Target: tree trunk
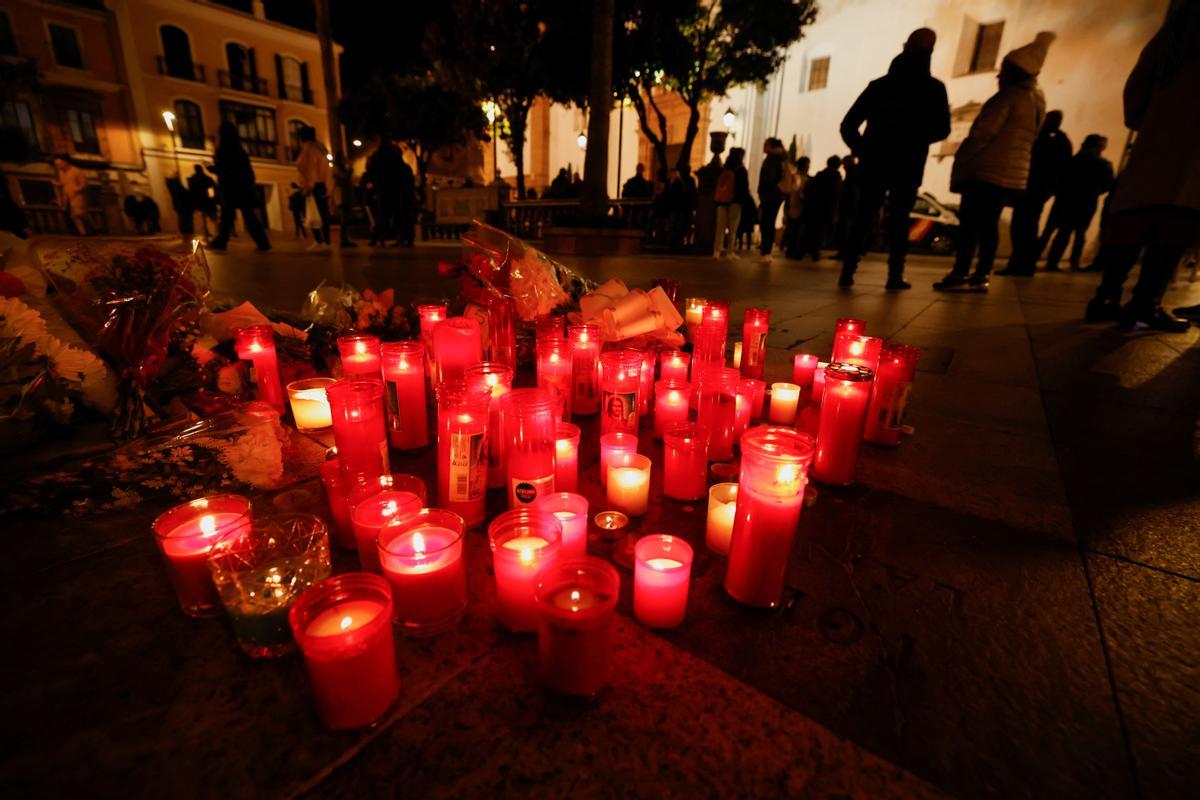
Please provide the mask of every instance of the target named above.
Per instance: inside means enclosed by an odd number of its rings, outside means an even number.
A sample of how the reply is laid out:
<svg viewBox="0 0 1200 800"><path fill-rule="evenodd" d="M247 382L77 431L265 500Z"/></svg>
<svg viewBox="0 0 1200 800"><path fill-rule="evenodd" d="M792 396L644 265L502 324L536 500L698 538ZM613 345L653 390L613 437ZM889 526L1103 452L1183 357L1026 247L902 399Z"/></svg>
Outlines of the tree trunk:
<svg viewBox="0 0 1200 800"><path fill-rule="evenodd" d="M688 123L686 127L684 141L675 166L681 174L691 172L690 157L695 139L698 133L700 113L697 105L688 100L688 105L690 110Z"/></svg>
<svg viewBox="0 0 1200 800"><path fill-rule="evenodd" d="M608 207L607 183L610 116L612 101L613 29L614 0L594 0L592 19L592 56L587 149L585 155L584 182L581 201L581 213L584 218L600 218L607 215Z"/></svg>
<svg viewBox="0 0 1200 800"><path fill-rule="evenodd" d="M345 157L344 141L338 111L340 93L338 89L333 48L329 0L314 0L317 33L319 38L325 94L330 151L334 158L335 174L341 186L342 202L341 209L340 242L341 246L355 246L349 235L349 227L352 216L353 202L353 186L351 173Z"/></svg>
<svg viewBox="0 0 1200 800"><path fill-rule="evenodd" d="M508 122L510 131L509 146L517 173L516 178L517 198L523 201L526 197L526 192L524 170L524 145L526 134L527 117L529 109L529 104L522 102L515 102L502 110Z"/></svg>
<svg viewBox="0 0 1200 800"><path fill-rule="evenodd" d="M665 127L661 128L661 136L650 125L646 103L639 90L636 90L629 95L639 119L639 127L651 143L656 155L656 177L665 184L667 176ZM659 117L660 126L663 125L663 118L660 112Z"/></svg>

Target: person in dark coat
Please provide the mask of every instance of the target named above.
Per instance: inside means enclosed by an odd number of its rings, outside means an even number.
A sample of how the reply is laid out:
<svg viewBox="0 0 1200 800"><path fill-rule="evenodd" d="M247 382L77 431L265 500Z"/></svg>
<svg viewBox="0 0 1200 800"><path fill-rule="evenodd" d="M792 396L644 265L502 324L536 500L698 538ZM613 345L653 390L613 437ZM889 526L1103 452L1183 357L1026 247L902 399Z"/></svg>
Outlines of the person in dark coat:
<svg viewBox="0 0 1200 800"><path fill-rule="evenodd" d="M842 159L841 166L844 175L839 196L838 208L836 214L835 241L839 249L834 258L844 260L848 247L853 246L849 239L861 205L861 167L856 156L850 154ZM867 242L865 241L854 243L860 246L859 256L865 255Z"/></svg>
<svg viewBox="0 0 1200 800"><path fill-rule="evenodd" d="M400 233L401 193L401 167L404 157L388 138L384 137L377 148L367 160L365 180L370 184L370 198L374 224L371 235L371 245L385 245L387 237L395 237L398 242L404 236ZM409 171L409 192L411 195L411 171Z"/></svg>
<svg viewBox="0 0 1200 800"><path fill-rule="evenodd" d="M1057 190L1071 158L1072 146L1069 137L1061 130L1062 112L1057 109L1047 112L1045 121L1033 146L1030 164L1030 172L1026 190L1014 201L1011 232L1013 250L1007 266L996 274L1014 276L1030 276L1034 274L1037 257L1043 246L1038 232L1044 207Z"/></svg>
<svg viewBox="0 0 1200 800"><path fill-rule="evenodd" d="M128 194L123 201L123 211L129 218L133 224L135 233L141 236L144 232L144 223L142 217L142 211L138 197L134 194Z"/></svg>
<svg viewBox="0 0 1200 800"><path fill-rule="evenodd" d="M305 196L297 183L294 182L290 185L292 190L288 197L288 207L293 219L294 225L294 234L296 238L307 239L307 234L305 227Z"/></svg>
<svg viewBox="0 0 1200 800"><path fill-rule="evenodd" d="M1070 239L1075 236L1070 258L1071 268L1077 271L1081 269L1080 261L1088 229L1097 209L1100 196L1112 189L1114 178L1112 163L1101 156L1107 144L1106 138L1097 134L1090 134L1085 139L1078 153L1072 158L1059 186L1051 213L1047 232L1056 231L1047 256L1046 271L1056 271Z"/></svg>
<svg viewBox="0 0 1200 800"><path fill-rule="evenodd" d="M910 33L901 53L894 58L886 75L871 82L850 108L840 126L841 137L860 161L857 180L859 197L854 221L842 246L843 260L839 286L852 286L859 261L886 200L887 208L889 253L887 290L900 290L912 288L904 279L904 267L908 244L908 220L923 178L929 145L946 138L950 132L949 104L944 84L930 75L930 61L937 34L926 27Z"/></svg>
<svg viewBox="0 0 1200 800"><path fill-rule="evenodd" d="M396 203L397 247L412 247L415 243L416 230L417 192L416 178L411 168L401 155L396 167L397 192Z"/></svg>
<svg viewBox="0 0 1200 800"><path fill-rule="evenodd" d="M761 165L757 184L760 209L759 222L761 234L760 253L766 257L770 255L775 243L775 226L779 210L784 200L784 195L779 185L784 173L784 161L786 154L781 140L771 137L764 142L765 157Z"/></svg>
<svg viewBox="0 0 1200 800"><path fill-rule="evenodd" d="M202 165L196 164L192 175L187 178L187 186L191 199L192 206L196 212L200 214L201 229L206 240L210 235L208 225L209 220L217 221L217 204L213 194L215 187L215 182L205 171Z"/></svg>
<svg viewBox="0 0 1200 800"><path fill-rule="evenodd" d="M228 120L220 124L212 171L217 175L222 201L218 234L209 245L211 249L220 251L225 249L235 224L236 214L240 211L247 231L254 240L259 251L270 251L270 243L257 212L258 205L254 172L235 125Z"/></svg>
<svg viewBox="0 0 1200 800"><path fill-rule="evenodd" d="M628 179L622 188L621 197L625 199L643 199L653 197L653 184L644 177L645 165L639 162L635 168L635 175Z"/></svg>
<svg viewBox="0 0 1200 800"><path fill-rule="evenodd" d="M544 199L563 199L569 197L571 189L571 178L566 168L560 168L556 176L551 182L547 190L543 195Z"/></svg>
<svg viewBox="0 0 1200 800"><path fill-rule="evenodd" d="M795 161L793 173L794 178L792 189L788 194L785 207L787 220L784 233L785 256L790 259L798 259L802 257L801 248L803 233L804 194L807 184L811 177L810 173L811 159L807 156L802 156Z"/></svg>
<svg viewBox="0 0 1200 800"><path fill-rule="evenodd" d="M821 247L826 236L835 220L842 180L839 169L841 160L837 155L827 158L826 167L814 175L806 184L803 205L803 234L800 256L809 255L814 262L819 261Z"/></svg>
<svg viewBox="0 0 1200 800"><path fill-rule="evenodd" d="M151 195L145 194L138 200L139 208L139 212L145 228L146 235L153 235L161 232L160 217L160 210L157 204Z"/></svg>
<svg viewBox="0 0 1200 800"><path fill-rule="evenodd" d="M185 242L189 242L194 233L194 210L190 193L178 176L167 177L166 183L173 210L177 218L180 235Z"/></svg>

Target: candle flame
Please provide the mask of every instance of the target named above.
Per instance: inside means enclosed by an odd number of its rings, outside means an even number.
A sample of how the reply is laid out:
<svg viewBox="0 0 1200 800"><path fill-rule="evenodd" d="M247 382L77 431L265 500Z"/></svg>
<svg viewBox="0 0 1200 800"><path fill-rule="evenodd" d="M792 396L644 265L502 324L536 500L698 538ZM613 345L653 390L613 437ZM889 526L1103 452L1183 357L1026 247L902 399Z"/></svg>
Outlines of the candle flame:
<svg viewBox="0 0 1200 800"><path fill-rule="evenodd" d="M586 331L582 331L578 337L580 342L584 343L588 342L588 334Z"/></svg>
<svg viewBox="0 0 1200 800"><path fill-rule="evenodd" d="M563 454L569 453L570 449L570 441L566 439L560 439L556 441L556 448L558 453Z"/></svg>
<svg viewBox="0 0 1200 800"><path fill-rule="evenodd" d="M253 352L259 352L263 350L262 346L259 342L255 341L250 343L249 350Z"/></svg>
<svg viewBox="0 0 1200 800"><path fill-rule="evenodd" d="M791 483L797 480L798 474L798 468L794 465L784 465L778 468L777 474L778 482L783 483Z"/></svg>
<svg viewBox="0 0 1200 800"><path fill-rule="evenodd" d="M489 387L495 387L499 380L499 376L494 373L490 373L485 376L485 381Z"/></svg>
<svg viewBox="0 0 1200 800"><path fill-rule="evenodd" d="M678 403L680 400L680 393L674 389L669 392L668 398L671 403Z"/></svg>
<svg viewBox="0 0 1200 800"><path fill-rule="evenodd" d="M551 353L548 361L552 364L557 364L559 361L559 355L556 353Z"/></svg>
<svg viewBox="0 0 1200 800"><path fill-rule="evenodd" d="M398 369L406 372L409 368L409 364L405 358L401 358L398 364Z"/></svg>
<svg viewBox="0 0 1200 800"><path fill-rule="evenodd" d="M351 616L347 615L340 620L340 627L342 631L348 630L353 623L353 620Z"/></svg>
<svg viewBox="0 0 1200 800"><path fill-rule="evenodd" d="M533 560L533 549L529 547L521 547L519 556L520 560L523 564L530 564Z"/></svg>
<svg viewBox="0 0 1200 800"><path fill-rule="evenodd" d="M357 354L362 355L366 354L367 350L366 343L360 340L356 342L355 346L355 350Z"/></svg>
<svg viewBox="0 0 1200 800"><path fill-rule="evenodd" d="M850 344L850 350L851 354L856 356L861 355L863 348L862 342L855 341Z"/></svg>
<svg viewBox="0 0 1200 800"><path fill-rule="evenodd" d="M397 503L393 500L386 501L381 510L381 514L386 517L394 515L398 509Z"/></svg>
<svg viewBox="0 0 1200 800"><path fill-rule="evenodd" d="M572 604L572 611L579 611L579 602L581 598L581 593L577 590L572 590L570 596Z"/></svg>
<svg viewBox="0 0 1200 800"><path fill-rule="evenodd" d="M414 554L419 556L424 555L426 548L422 534L418 530L413 536L412 543Z"/></svg>
<svg viewBox="0 0 1200 800"><path fill-rule="evenodd" d="M471 415L467 414L460 414L458 418L459 422L466 424L471 423L472 419Z"/></svg>
<svg viewBox="0 0 1200 800"><path fill-rule="evenodd" d="M200 518L199 525L201 532L206 536L211 536L216 533L217 528L215 518L211 515L205 515Z"/></svg>

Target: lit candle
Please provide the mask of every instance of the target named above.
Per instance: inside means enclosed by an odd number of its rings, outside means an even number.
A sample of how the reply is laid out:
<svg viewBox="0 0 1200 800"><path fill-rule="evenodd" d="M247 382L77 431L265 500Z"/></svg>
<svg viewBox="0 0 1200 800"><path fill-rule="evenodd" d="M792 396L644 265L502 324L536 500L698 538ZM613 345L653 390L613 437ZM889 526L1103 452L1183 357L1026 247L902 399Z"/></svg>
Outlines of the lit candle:
<svg viewBox="0 0 1200 800"><path fill-rule="evenodd" d="M464 520L456 514L440 509L422 508L403 517L392 518L379 532L376 545L381 569L392 590L394 621L407 633L414 635L429 635L445 629L460 617L467 605L466 575L463 554Z"/></svg>
<svg viewBox="0 0 1200 800"><path fill-rule="evenodd" d="M749 429L741 440L742 458L728 561L724 583L725 589L735 599L750 606L775 607L782 597L791 547L802 509L807 468L812 459L813 445L811 437L789 428L761 426Z"/></svg>
<svg viewBox="0 0 1200 800"><path fill-rule="evenodd" d="M669 350L661 352L660 361L660 380L672 380L687 383L688 379L691 357L689 353L676 350Z"/></svg>
<svg viewBox="0 0 1200 800"><path fill-rule="evenodd" d="M447 307L443 305L426 304L417 306L421 337L424 345L427 375L433 376L433 343L432 332L436 325L447 318Z"/></svg>
<svg viewBox="0 0 1200 800"><path fill-rule="evenodd" d="M572 377L573 373L572 347L564 339L538 341L537 347L537 387L550 393L554 398L561 419L569 420L572 413L573 387Z"/></svg>
<svg viewBox="0 0 1200 800"><path fill-rule="evenodd" d="M660 287L672 304L677 305L680 291L680 284L677 280L662 278L654 278L651 283L651 287Z"/></svg>
<svg viewBox="0 0 1200 800"><path fill-rule="evenodd" d="M500 420L504 433L504 457L509 508L515 508L533 503L541 495L555 491L556 416L552 398L547 392L532 388L513 390L502 399Z"/></svg>
<svg viewBox="0 0 1200 800"><path fill-rule="evenodd" d="M842 333L861 334L865 331L866 323L862 319L848 318L838 318L835 324L835 335Z"/></svg>
<svg viewBox="0 0 1200 800"><path fill-rule="evenodd" d="M546 314L537 316L535 323L535 342L539 344L545 341L564 341L564 317L559 315Z"/></svg>
<svg viewBox="0 0 1200 800"><path fill-rule="evenodd" d="M760 379L742 379L752 381L753 391L753 399L750 412L751 420L758 420L764 417L766 389L766 382Z"/></svg>
<svg viewBox="0 0 1200 800"><path fill-rule="evenodd" d="M560 492L573 492L577 490L578 482L578 452L581 435L580 428L573 424L560 421L556 426L555 441L555 489Z"/></svg>
<svg viewBox="0 0 1200 800"><path fill-rule="evenodd" d="M727 331L725 326L704 321L696 331L691 368L692 384L697 383L698 376L707 367L726 367L726 357Z"/></svg>
<svg viewBox="0 0 1200 800"><path fill-rule="evenodd" d="M656 437L661 438L664 430L672 425L688 420L691 391L690 383L673 379L662 379L655 384L656 398L654 413L654 433Z"/></svg>
<svg viewBox="0 0 1200 800"><path fill-rule="evenodd" d="M826 380L812 473L814 478L825 483L844 485L854 481L858 451L862 436L874 372L867 368L844 364L832 364L825 369Z"/></svg>
<svg viewBox="0 0 1200 800"><path fill-rule="evenodd" d="M883 339L845 332L835 334L833 353L830 363L841 363L864 367L872 371L877 370L883 343Z"/></svg>
<svg viewBox="0 0 1200 800"><path fill-rule="evenodd" d="M817 366L813 374L813 378L811 402L818 404L822 401L825 383L825 369L828 365L828 362L818 362Z"/></svg>
<svg viewBox="0 0 1200 800"><path fill-rule="evenodd" d="M704 298L686 298L685 303L685 324L687 335L689 341L695 342L695 332L698 328L703 318L704 309L707 302Z"/></svg>
<svg viewBox="0 0 1200 800"><path fill-rule="evenodd" d="M399 341L382 344L381 351L389 441L392 446L401 450L411 450L424 447L429 443L425 378L425 348L421 341Z"/></svg>
<svg viewBox="0 0 1200 800"><path fill-rule="evenodd" d="M731 536L735 513L738 485L737 483L726 482L713 485L709 490L706 527L706 544L709 549L722 555L729 554Z"/></svg>
<svg viewBox="0 0 1200 800"><path fill-rule="evenodd" d="M349 334L338 338L337 343L341 359L344 378L381 379L381 365L380 340L377 336L366 334Z"/></svg>
<svg viewBox="0 0 1200 800"><path fill-rule="evenodd" d="M537 629L537 613L534 592L538 571L559 561L561 547L562 527L557 517L539 510L526 507L503 512L490 523L488 533L494 560L493 566L496 590L497 615L501 623L514 632L530 632Z"/></svg>
<svg viewBox="0 0 1200 800"><path fill-rule="evenodd" d="M603 353L600 358L601 364L602 397L601 402L601 433L622 432L637 434L639 418L638 392L640 384L641 360L640 354L631 350L616 350Z"/></svg>
<svg viewBox="0 0 1200 800"><path fill-rule="evenodd" d="M573 387L571 407L575 415L590 415L599 411L599 380L598 375L600 336L600 328L597 324L570 325L569 335L572 357L572 366L571 377Z"/></svg>
<svg viewBox="0 0 1200 800"><path fill-rule="evenodd" d="M319 467L319 473L325 490L333 527L332 530L334 543L346 550L358 550L350 514L349 493L356 487L356 476L345 473L336 454L336 448L331 448L329 452L332 457L327 457Z"/></svg>
<svg viewBox="0 0 1200 800"><path fill-rule="evenodd" d="M631 517L644 515L648 511L651 463L650 458L638 454L620 453L612 457L608 465L607 500L609 508L620 511Z"/></svg>
<svg viewBox="0 0 1200 800"><path fill-rule="evenodd" d="M622 453L636 454L638 445L637 435L626 433L603 434L600 438L600 457L599 461L601 484L602 488L607 487L609 465L613 458Z"/></svg>
<svg viewBox="0 0 1200 800"><path fill-rule="evenodd" d="M876 375L864 427L864 439L879 444L897 446L900 442L900 435L920 353L918 348L902 345L895 345L884 348L881 358L879 370Z"/></svg>
<svg viewBox="0 0 1200 800"><path fill-rule="evenodd" d="M816 355L805 353L794 356L793 366L793 383L799 386L802 392L807 392L811 395L815 372L819 363Z"/></svg>
<svg viewBox="0 0 1200 800"><path fill-rule="evenodd" d="M638 391L639 409L639 415L644 418L650 411L652 406L654 391L656 358L652 350L640 350L641 361L640 380Z"/></svg>
<svg viewBox="0 0 1200 800"><path fill-rule="evenodd" d="M391 593L387 582L380 576L364 573L349 573L328 578L309 589L292 607L288 617L294 637L302 650L319 715L326 726L333 729L347 729L365 726L383 716L399 694L400 682L395 658Z"/></svg>
<svg viewBox="0 0 1200 800"><path fill-rule="evenodd" d="M705 426L695 423L684 422L674 424L665 431L663 437L664 458L663 489L665 495L676 500L695 500L703 497L706 491L709 442L711 433Z"/></svg>
<svg viewBox="0 0 1200 800"><path fill-rule="evenodd" d="M206 560L213 546L225 536L238 533L250 527L252 520L250 501L238 495L225 494L199 498L172 508L156 518L152 525L159 548L164 558L168 576L183 610L189 616L209 616L219 611L219 601Z"/></svg>
<svg viewBox="0 0 1200 800"><path fill-rule="evenodd" d="M506 484L506 472L504 456L505 446L504 428L500 421L501 407L501 399L512 390L514 371L512 367L492 362L483 362L467 368L464 373L464 382L473 389L490 393L489 408L488 481L488 489L503 488Z"/></svg>
<svg viewBox="0 0 1200 800"><path fill-rule="evenodd" d="M404 517L421 509L425 501L415 493L395 485L393 476L387 475L368 479L358 485L349 495L351 518L360 563L364 571L380 573L377 540L380 530L393 519ZM417 480L411 476L397 476Z"/></svg>
<svg viewBox="0 0 1200 800"><path fill-rule="evenodd" d="M330 404L334 438L343 470L348 473L359 473L369 476L389 473L389 464L385 415L383 399L384 389L382 382L377 380L343 379L330 385L326 391Z"/></svg>
<svg viewBox="0 0 1200 800"><path fill-rule="evenodd" d="M432 330L434 373L433 377L436 384L442 384L462 378L466 369L482 361L482 343L479 323L476 319L467 317L453 317L444 320L436 325Z"/></svg>
<svg viewBox="0 0 1200 800"><path fill-rule="evenodd" d="M772 385L769 421L774 424L790 425L795 423L799 401L800 389L798 385L790 383L774 383Z"/></svg>
<svg viewBox="0 0 1200 800"><path fill-rule="evenodd" d="M743 345L740 357L735 360L735 364L739 366L742 374L748 377L758 378L762 377L766 354L766 343L769 330L770 316L769 310L751 308L744 311Z"/></svg>
<svg viewBox="0 0 1200 800"><path fill-rule="evenodd" d="M586 555L588 513L589 505L587 499L579 494L571 492L556 492L539 497L534 506L537 510L554 515L559 521L562 528L562 539L561 558L576 558Z"/></svg>
<svg viewBox="0 0 1200 800"><path fill-rule="evenodd" d="M698 368L697 380L696 421L710 430L709 459L715 461L727 460L733 456L733 435L736 417L736 392L740 373L735 369L712 365Z"/></svg>
<svg viewBox="0 0 1200 800"><path fill-rule="evenodd" d="M538 619L539 647L539 669L543 685L561 693L585 697L593 695L609 682L612 669L612 638L614 610L619 594L619 576L611 565L597 558L586 557L562 561L548 568L538 576L535 596Z"/></svg>
<svg viewBox="0 0 1200 800"><path fill-rule="evenodd" d="M306 431L316 431L328 428L332 425L330 406L325 390L336 381L332 378L317 377L290 382L286 387L292 414L297 430Z"/></svg>
<svg viewBox="0 0 1200 800"><path fill-rule="evenodd" d="M686 614L691 569L694 555L691 547L685 540L665 534L643 536L635 545L634 590L634 613L638 620L647 627L664 629L677 627L683 620Z"/></svg>
<svg viewBox="0 0 1200 800"><path fill-rule="evenodd" d="M235 329L235 348L238 358L248 362L251 383L256 387L258 399L283 412L285 403L283 385L280 376L273 330L270 325L263 324L244 327Z"/></svg>
<svg viewBox="0 0 1200 800"><path fill-rule="evenodd" d="M436 391L438 406L438 496L440 506L463 517L468 527L474 527L484 522L488 463L488 442L490 393L484 390L473 389L461 380L439 386Z"/></svg>
<svg viewBox="0 0 1200 800"><path fill-rule="evenodd" d="M740 369L740 365L742 361L743 346L741 341L735 341L733 349L733 364Z"/></svg>

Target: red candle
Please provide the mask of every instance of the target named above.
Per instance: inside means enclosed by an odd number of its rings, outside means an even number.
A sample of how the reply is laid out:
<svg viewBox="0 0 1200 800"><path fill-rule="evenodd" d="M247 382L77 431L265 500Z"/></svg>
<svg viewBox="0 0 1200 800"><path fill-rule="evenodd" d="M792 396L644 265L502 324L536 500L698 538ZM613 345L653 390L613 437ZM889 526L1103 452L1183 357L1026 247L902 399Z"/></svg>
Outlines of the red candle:
<svg viewBox="0 0 1200 800"><path fill-rule="evenodd" d="M793 366L793 383L799 386L804 393L811 396L814 376L818 363L817 356L806 353L795 355Z"/></svg>
<svg viewBox="0 0 1200 800"><path fill-rule="evenodd" d="M729 304L724 301L712 300L708 300L705 304L700 325L715 325L723 327L727 336L728 331Z"/></svg>
<svg viewBox="0 0 1200 800"><path fill-rule="evenodd" d="M602 403L601 433L620 432L637 433L639 418L638 396L641 378L641 355L633 350L616 350L603 353L601 357Z"/></svg>
<svg viewBox="0 0 1200 800"><path fill-rule="evenodd" d="M751 606L775 607L782 597L790 551L802 508L807 469L813 454L812 438L789 428L761 426L749 429L741 440L742 457L733 528L724 585L726 590L734 599Z"/></svg>
<svg viewBox="0 0 1200 800"><path fill-rule="evenodd" d="M438 386L436 393L438 405L438 494L439 505L463 517L468 527L477 526L484 521L488 463L487 451L490 392L468 387L462 380Z"/></svg>
<svg viewBox="0 0 1200 800"><path fill-rule="evenodd" d="M571 492L555 492L538 498L534 505L536 509L555 516L562 527L562 535L561 558L573 558L586 556L588 514L589 504L586 498L579 494Z"/></svg>
<svg viewBox="0 0 1200 800"><path fill-rule="evenodd" d="M319 471L326 494L331 518L333 522L333 542L343 549L356 550L357 546L350 514L349 493L356 486L355 476L346 474L342 469L340 460L336 457L336 448L331 448L332 457L322 462Z"/></svg>
<svg viewBox="0 0 1200 800"><path fill-rule="evenodd" d="M328 387L326 393L330 404L334 438L343 470L349 473L360 473L367 476L375 476L389 473L389 465L385 413L383 400L384 386L379 380L343 379Z"/></svg>
<svg viewBox="0 0 1200 800"><path fill-rule="evenodd" d="M754 397L751 408L751 420L758 420L763 418L765 413L765 405L766 385L765 381L758 379L746 379L754 381Z"/></svg>
<svg viewBox="0 0 1200 800"><path fill-rule="evenodd" d="M672 304L678 304L679 296L681 287L679 282L673 279L659 278L654 278L651 283L652 287L661 287Z"/></svg>
<svg viewBox="0 0 1200 800"><path fill-rule="evenodd" d="M385 342L381 347L389 441L392 446L401 450L417 449L428 445L428 427L424 361L424 345L419 341Z"/></svg>
<svg viewBox="0 0 1200 800"><path fill-rule="evenodd" d="M294 637L303 652L318 712L325 725L333 729L347 729L365 726L380 718L399 695L400 683L395 656L392 623L392 601L388 584L382 577L365 573L349 573L328 578L307 590L292 607L288 617Z"/></svg>
<svg viewBox="0 0 1200 800"><path fill-rule="evenodd" d="M488 489L503 488L506 484L504 428L500 423L501 399L511 391L513 382L513 367L493 362L483 362L466 369L463 380L473 389L490 393L489 410Z"/></svg>
<svg viewBox="0 0 1200 800"><path fill-rule="evenodd" d="M598 373L600 338L600 330L598 325L597 324L571 325L569 331L569 340L572 356L572 380L573 388L571 406L575 415L590 415L599 411L599 386Z"/></svg>
<svg viewBox="0 0 1200 800"><path fill-rule="evenodd" d="M656 398L654 413L654 433L656 437L661 438L663 433L669 426L688 420L690 399L692 392L690 384L685 381L681 381L674 379L662 379L655 384Z"/></svg>
<svg viewBox="0 0 1200 800"><path fill-rule="evenodd" d="M663 629L678 627L686 615L691 569L694 557L693 548L684 540L670 535L656 534L642 537L635 546L634 589L634 613L638 620L647 627Z"/></svg>
<svg viewBox="0 0 1200 800"><path fill-rule="evenodd" d="M648 349L639 351L641 358L640 381L638 392L639 402L639 415L644 418L651 410L654 398L654 390L656 359L654 351Z"/></svg>
<svg viewBox="0 0 1200 800"><path fill-rule="evenodd" d="M740 378L736 385L735 416L732 437L735 444L739 442L741 436L748 428L752 418L752 413L758 388L763 382L757 379L749 378Z"/></svg>
<svg viewBox="0 0 1200 800"><path fill-rule="evenodd" d="M825 483L845 485L854 481L859 444L862 438L867 406L871 391L873 372L867 368L844 364L830 364L825 371L825 386L812 473L814 478Z"/></svg>
<svg viewBox="0 0 1200 800"><path fill-rule="evenodd" d="M737 370L718 366L701 367L698 377L696 421L707 428L711 434L708 458L714 461L722 461L733 457L733 435L736 413L736 386L741 374Z"/></svg>
<svg viewBox="0 0 1200 800"><path fill-rule="evenodd" d="M560 492L573 492L577 490L578 480L578 451L581 435L580 428L574 424L563 422L558 422L555 429L555 489Z"/></svg>
<svg viewBox="0 0 1200 800"><path fill-rule="evenodd" d="M564 317L554 314L538 315L535 321L535 341L538 345L545 341L564 341Z"/></svg>
<svg viewBox="0 0 1200 800"><path fill-rule="evenodd" d="M663 434L664 459L663 490L665 495L676 500L695 500L703 497L707 489L707 472L710 431L704 426L696 423L685 422L673 424Z"/></svg>
<svg viewBox="0 0 1200 800"><path fill-rule="evenodd" d="M491 522L488 529L489 543L493 553L498 618L503 625L515 632L531 632L537 629L537 613L534 594L538 572L558 562L561 548L562 528L557 517L536 509L525 507L503 512Z"/></svg>
<svg viewBox="0 0 1200 800"><path fill-rule="evenodd" d="M833 353L830 363L840 363L861 366L873 371L877 370L883 342L880 338L848 333L840 333L835 335Z"/></svg>
<svg viewBox="0 0 1200 800"><path fill-rule="evenodd" d="M279 371L273 329L268 325L255 325L235 329L235 348L239 359L248 362L251 383L255 385L258 399L274 407L282 413L285 402L283 386Z"/></svg>
<svg viewBox="0 0 1200 800"><path fill-rule="evenodd" d="M897 446L900 442L900 435L916 369L920 356L919 348L902 345L897 345L884 348L876 375L864 427L864 439L879 444Z"/></svg>
<svg viewBox="0 0 1200 800"><path fill-rule="evenodd" d="M619 594L619 575L609 563L593 557L562 561L539 574L535 594L539 639L539 666L542 683L552 689L568 695L592 696L609 682L612 669L612 638L614 611Z"/></svg>
<svg viewBox="0 0 1200 800"><path fill-rule="evenodd" d="M238 495L225 494L199 498L170 509L155 519L152 526L172 584L183 611L190 616L210 616L219 612L221 607L206 560L213 546L225 536L249 530L252 520L250 501Z"/></svg>
<svg viewBox="0 0 1200 800"><path fill-rule="evenodd" d="M537 387L553 395L561 419L568 421L572 413L573 383L573 363L571 346L563 339L550 339L537 342Z"/></svg>
<svg viewBox="0 0 1200 800"><path fill-rule="evenodd" d="M820 404L823 398L825 382L825 369L828 365L828 362L818 362L817 367L813 375L811 402L816 404Z"/></svg>
<svg viewBox="0 0 1200 800"><path fill-rule="evenodd" d="M377 542L378 558L384 576L391 586L394 610L394 621L411 635L429 635L445 629L460 617L467 605L466 575L463 554L464 520L456 514L440 509L425 508L389 521L380 531Z"/></svg>
<svg viewBox="0 0 1200 800"><path fill-rule="evenodd" d="M691 368L692 383L696 384L699 373L707 367L724 367L727 332L724 326L708 323L703 323L696 329Z"/></svg>
<svg viewBox="0 0 1200 800"><path fill-rule="evenodd" d="M476 319L467 317L451 317L437 324L432 331L434 371L434 382L439 384L461 379L466 369L483 361L480 325Z"/></svg>
<svg viewBox="0 0 1200 800"><path fill-rule="evenodd" d="M601 483L602 487L607 487L607 474L610 461L618 455L624 453L637 454L638 439L635 434L616 432L600 436L600 457L599 462Z"/></svg>
<svg viewBox="0 0 1200 800"><path fill-rule="evenodd" d="M673 380L688 383L691 354L677 350L668 350L662 352L660 356L660 380Z"/></svg>
<svg viewBox="0 0 1200 800"><path fill-rule="evenodd" d="M481 344L489 361L515 367L515 332L513 322L515 312L512 299L490 291L469 294L472 303L477 304L482 312L479 317L481 333Z"/></svg>
<svg viewBox="0 0 1200 800"><path fill-rule="evenodd" d="M766 354L766 344L769 328L770 314L769 310L751 308L744 311L744 321L742 345L742 358L739 366L742 374L748 377L758 378L762 377Z"/></svg>
<svg viewBox="0 0 1200 800"><path fill-rule="evenodd" d="M541 495L553 492L555 487L556 419L555 409L550 394L538 389L528 388L515 390L501 400L501 423L504 433L506 483L510 509L530 505Z"/></svg>
<svg viewBox="0 0 1200 800"><path fill-rule="evenodd" d="M648 512L651 469L651 462L647 455L620 453L613 456L609 462L606 497L609 508L623 513L630 517L643 516Z"/></svg>
<svg viewBox="0 0 1200 800"><path fill-rule="evenodd" d="M338 338L337 343L341 358L344 378L381 379L381 346L379 337L369 334L349 334Z"/></svg>
<svg viewBox="0 0 1200 800"><path fill-rule="evenodd" d="M385 475L364 480L351 490L348 498L353 530L360 563L364 571L380 573L380 566L378 558L377 538L381 529L390 521L418 511L425 505L423 482L414 476L406 475ZM420 494L414 490L418 488L415 484L420 484Z"/></svg>
<svg viewBox="0 0 1200 800"><path fill-rule="evenodd" d="M433 376L433 344L432 331L436 325L447 318L447 306L427 304L417 306L421 336L425 348L426 372L428 376Z"/></svg>
<svg viewBox="0 0 1200 800"><path fill-rule="evenodd" d="M835 336L840 333L861 334L865 332L866 324L863 320L852 318L838 318L835 324Z"/></svg>

